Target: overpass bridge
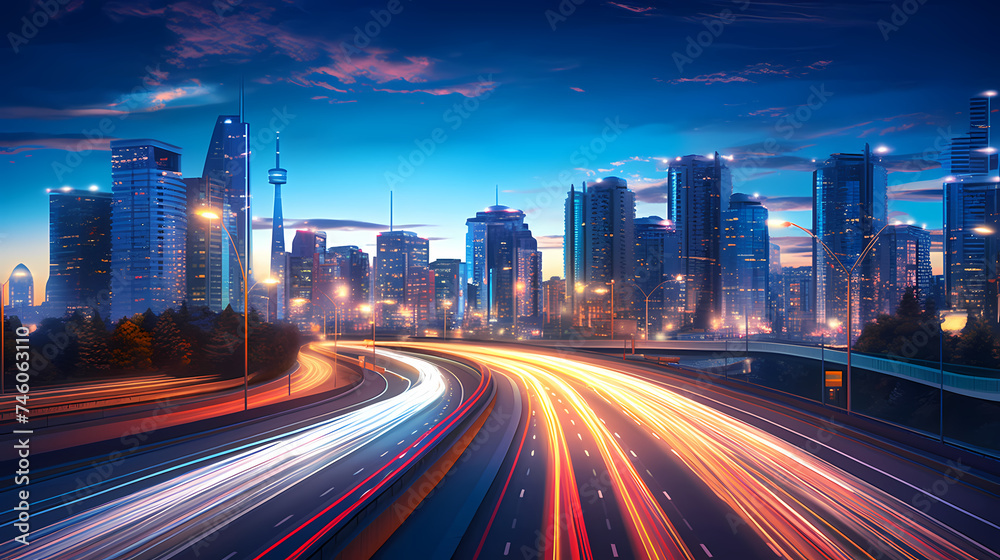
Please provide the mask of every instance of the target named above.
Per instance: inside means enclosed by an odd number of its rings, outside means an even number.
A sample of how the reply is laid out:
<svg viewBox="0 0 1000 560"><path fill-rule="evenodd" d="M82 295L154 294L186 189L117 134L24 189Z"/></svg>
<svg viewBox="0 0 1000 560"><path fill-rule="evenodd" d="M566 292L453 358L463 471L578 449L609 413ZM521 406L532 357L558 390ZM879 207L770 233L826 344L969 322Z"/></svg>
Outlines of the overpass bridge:
<svg viewBox="0 0 1000 560"><path fill-rule="evenodd" d="M950 392L985 400L1000 402L1000 372L994 377L978 376L948 371L949 364L944 364L944 369L931 367L852 352L852 368L858 368L893 376L936 388L940 387L943 373L944 389ZM724 340L719 341L681 340L664 341L636 341L636 353L654 351L660 352L687 351L709 354L718 358L742 358L748 351L753 354L771 354L798 357L847 366L847 351L805 345L768 341ZM552 348L564 347L582 349L622 349L624 344L632 344L627 340L590 340L578 339L574 340L536 340L527 343Z"/></svg>

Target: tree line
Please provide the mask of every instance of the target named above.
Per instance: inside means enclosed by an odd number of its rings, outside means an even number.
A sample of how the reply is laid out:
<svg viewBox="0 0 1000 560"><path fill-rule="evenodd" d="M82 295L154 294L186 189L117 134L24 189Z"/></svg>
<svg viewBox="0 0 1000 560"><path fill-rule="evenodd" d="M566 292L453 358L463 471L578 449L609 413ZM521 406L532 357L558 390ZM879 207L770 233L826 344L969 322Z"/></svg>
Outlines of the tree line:
<svg viewBox="0 0 1000 560"><path fill-rule="evenodd" d="M244 356L243 315L228 307L218 314L204 307L192 311L184 304L177 310L169 309L157 315L150 310L112 323L95 311L88 315L78 312L64 318L45 318L30 336L32 374L35 381L44 384L98 376L118 376L141 373L162 372L179 375L214 374L225 376L243 375ZM297 357L300 339L297 329L289 323L264 323L256 311L251 310L249 317L249 372L278 376L293 365ZM13 330L22 325L16 316L5 320L6 352L7 365L13 364Z"/></svg>

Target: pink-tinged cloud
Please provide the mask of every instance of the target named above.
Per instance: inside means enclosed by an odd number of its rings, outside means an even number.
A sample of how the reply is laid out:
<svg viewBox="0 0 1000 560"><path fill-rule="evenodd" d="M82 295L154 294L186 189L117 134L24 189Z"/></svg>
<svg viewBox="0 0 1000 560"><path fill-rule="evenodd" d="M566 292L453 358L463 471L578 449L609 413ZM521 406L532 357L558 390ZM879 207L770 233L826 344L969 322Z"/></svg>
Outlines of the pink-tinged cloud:
<svg viewBox="0 0 1000 560"><path fill-rule="evenodd" d="M781 261L782 267L796 268L799 267L808 267L812 266L812 238L808 237L803 234L803 236L770 236L770 241L779 245L781 252Z"/></svg>
<svg viewBox="0 0 1000 560"><path fill-rule="evenodd" d="M128 111L106 107L74 108L61 109L57 108L18 106L20 107L0 107L0 119L29 119L54 120L81 117L119 117L127 115Z"/></svg>
<svg viewBox="0 0 1000 560"><path fill-rule="evenodd" d="M763 197L762 201L763 205L771 211L812 211L812 197L790 197Z"/></svg>
<svg viewBox="0 0 1000 560"><path fill-rule="evenodd" d="M51 135L23 132L21 133L0 133L0 153L8 155L37 150L61 150L73 152L96 151L110 151L110 143L113 138L91 139L78 134Z"/></svg>
<svg viewBox="0 0 1000 560"><path fill-rule="evenodd" d="M537 244L539 249L563 249L563 235L545 235L545 236L536 236Z"/></svg>
<svg viewBox="0 0 1000 560"><path fill-rule="evenodd" d="M647 157L637 156L631 156L623 160L611 162L612 167L620 167L628 163L633 162L650 162L651 158Z"/></svg>
<svg viewBox="0 0 1000 560"><path fill-rule="evenodd" d="M583 93L586 91L583 89L578 87L572 86L570 86L569 89L570 89L577 92Z"/></svg>
<svg viewBox="0 0 1000 560"><path fill-rule="evenodd" d="M775 117L779 117L783 115L787 112L788 108L786 107L772 107L770 108L760 109L748 112L744 116L753 117L760 116Z"/></svg>
<svg viewBox="0 0 1000 560"><path fill-rule="evenodd" d="M739 70L728 72L719 72L701 75L690 78L677 78L666 82L675 84L688 82L709 84L741 82L746 83L755 83L760 77L769 76L791 78L805 75L811 72L825 68L829 61L819 61L810 65L801 67L788 67L778 64L764 62L751 65Z"/></svg>
<svg viewBox="0 0 1000 560"><path fill-rule="evenodd" d="M634 6L622 3L615 2L609 1L607 4L635 13L641 14L649 12L655 9L653 7L646 7Z"/></svg>
<svg viewBox="0 0 1000 560"><path fill-rule="evenodd" d="M498 83L490 81L488 82L480 82L450 86L431 88L400 89L384 88L373 88L374 91L380 92L410 94L415 93L424 93L437 96L449 95L457 93L466 97L477 97L496 88Z"/></svg>
<svg viewBox="0 0 1000 560"><path fill-rule="evenodd" d="M915 181L889 186L888 199L894 201L927 202L941 204L943 199L943 184L941 179L930 179L932 180Z"/></svg>

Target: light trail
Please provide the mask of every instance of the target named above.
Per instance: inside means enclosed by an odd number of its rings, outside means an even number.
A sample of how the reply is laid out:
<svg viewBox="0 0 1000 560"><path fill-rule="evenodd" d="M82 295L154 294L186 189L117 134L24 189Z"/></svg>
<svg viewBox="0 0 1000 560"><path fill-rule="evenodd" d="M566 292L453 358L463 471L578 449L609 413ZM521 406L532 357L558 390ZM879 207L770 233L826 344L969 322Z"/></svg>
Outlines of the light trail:
<svg viewBox="0 0 1000 560"><path fill-rule="evenodd" d="M33 532L31 545L26 551L11 540L0 547L0 556L9 560L58 558L62 560L144 557L169 558L206 536L222 529L283 491L372 442L413 416L443 399L446 387L442 371L428 362L392 352L382 353L417 370L417 381L401 394L297 431L287 437L265 443L129 495L114 500Z"/></svg>
<svg viewBox="0 0 1000 560"><path fill-rule="evenodd" d="M648 487L609 430L591 411L595 398L620 411L622 419L655 436L661 453L672 454L688 468L781 558L814 559L890 558L908 560L919 558L975 559L1000 556L877 488L768 433L643 378L615 368L533 352L485 346L404 343L413 346L470 357L518 379L545 408L552 408L551 398L567 402L595 440L609 472L637 554L647 558L692 558L688 547L674 529ZM551 437L558 438L572 427L556 421L545 423ZM550 469L562 469L564 463L550 462Z"/></svg>

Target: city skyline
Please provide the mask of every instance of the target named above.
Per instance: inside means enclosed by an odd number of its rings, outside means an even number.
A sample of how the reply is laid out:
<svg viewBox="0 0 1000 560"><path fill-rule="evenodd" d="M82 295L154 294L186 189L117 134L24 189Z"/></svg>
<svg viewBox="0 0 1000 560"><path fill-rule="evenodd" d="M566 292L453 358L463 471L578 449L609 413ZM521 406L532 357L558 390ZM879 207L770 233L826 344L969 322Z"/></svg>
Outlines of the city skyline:
<svg viewBox="0 0 1000 560"><path fill-rule="evenodd" d="M259 218L271 215L272 190L265 180L274 143L267 131L284 130L286 164L293 178L284 196L287 228L301 227L307 219L328 232L335 243L374 252L375 233L386 228L390 182L402 209L396 220L432 240L430 258L460 258L464 251L462 217L490 203L495 185L500 184L502 204L526 211L545 255L543 276L561 275L562 198L569 184L615 175L625 178L637 193L637 216L665 214L661 194L666 174L661 159L717 151L735 157L737 191L760 193L774 217L807 224L808 167L836 152L858 152L865 141L888 149L890 219L912 220L936 232L942 227L938 195L945 172L932 155L965 128L967 100L995 84L984 83L954 45L925 46L917 40L925 30L962 12L958 7L924 6L895 32L875 25L893 14L887 3L851 6L867 16L864 29L843 5L805 6L799 17L781 8L718 2L718 10L688 5L629 9L610 3L582 6L563 21L546 16L546 7L515 5L497 15L510 25L538 27L545 46L554 49L551 60L533 60L519 46L506 55L488 55L470 36L484 26L447 27L437 42L419 38L414 28L446 25L407 5L360 52L353 66L336 57L341 44L353 45L353 25L308 49L304 39L321 36L300 8L266 8L250 1L210 17L215 28L254 24L254 29L288 40L272 47L257 41L238 48L182 30L169 22L189 22L190 13L149 5L69 6L33 39L2 55L15 71L44 60L65 81L40 80L36 87L47 94L29 100L21 90L1 93L8 132L0 137L7 177L22 187L9 193L13 215L3 243L26 251L3 251L2 274L23 261L35 274L37 300L44 298L44 188L109 186L107 142L112 138L157 138L185 149L183 176L196 176L207 150L208 127L219 115L237 112L239 75L247 74L247 121L251 123L253 214ZM111 69L91 88L67 87L76 76L66 61L50 61L45 48L69 30L63 22L90 23L95 34L117 20L150 32L136 39L144 53L129 70ZM829 28L856 28L864 40L831 60L818 45L791 55L781 44L755 45L753 54L732 47L751 43L764 30L818 25L818 18ZM664 24L675 31L676 41L661 41L663 64L650 69L619 48L575 49L598 19L608 19L644 43ZM865 42L909 49L923 62L952 58L949 79L911 85L922 65L898 60L884 69L861 56ZM687 64L687 38L697 38L724 8L736 18ZM779 231L774 237L790 266L803 265L808 239ZM267 269L270 223L265 217L255 227L254 269ZM422 144L434 149L407 177L400 173L398 157L408 157ZM226 62L259 60L259 74L234 73ZM344 19L363 29L374 18L367 10L352 9ZM104 118L114 128L76 150L83 131L99 130ZM332 175L316 147L332 150L337 172ZM452 194L444 201L422 196L421 191L440 188ZM530 122L545 134L524 136L522 122ZM96 53L108 47L84 37L76 37ZM941 273L940 246L935 243L933 265ZM804 30L796 30L786 43L800 45ZM626 89L609 88L603 76L610 75ZM770 138L777 144L761 157L759 148ZM477 109L447 113L457 102ZM439 143L431 135L439 127L448 137ZM498 40L495 26L488 26L487 41ZM426 215L447 216L449 220L420 220ZM337 189L340 184L364 185L359 189ZM15 1L4 10L28 9ZM513 110L532 121L510 119ZM309 4L309 10L333 9Z"/></svg>

